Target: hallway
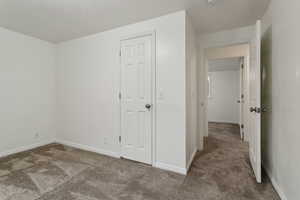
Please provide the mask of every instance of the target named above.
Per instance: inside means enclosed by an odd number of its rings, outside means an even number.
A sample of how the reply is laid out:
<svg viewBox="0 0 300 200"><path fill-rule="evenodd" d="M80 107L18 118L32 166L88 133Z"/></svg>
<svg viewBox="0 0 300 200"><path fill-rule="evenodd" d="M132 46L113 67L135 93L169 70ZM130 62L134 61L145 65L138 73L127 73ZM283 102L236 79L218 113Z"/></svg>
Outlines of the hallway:
<svg viewBox="0 0 300 200"><path fill-rule="evenodd" d="M187 196L193 194L194 196L185 199L199 199L246 200L275 200L280 199L265 174L263 177L263 184L257 184L251 168L248 153L248 144L240 141L239 128L237 125L213 123L209 123L209 137L205 139L204 151L198 153L194 161L190 172L188 176L193 177L192 179L188 178L185 180L189 186L188 191L193 190L193 193L186 192Z"/></svg>

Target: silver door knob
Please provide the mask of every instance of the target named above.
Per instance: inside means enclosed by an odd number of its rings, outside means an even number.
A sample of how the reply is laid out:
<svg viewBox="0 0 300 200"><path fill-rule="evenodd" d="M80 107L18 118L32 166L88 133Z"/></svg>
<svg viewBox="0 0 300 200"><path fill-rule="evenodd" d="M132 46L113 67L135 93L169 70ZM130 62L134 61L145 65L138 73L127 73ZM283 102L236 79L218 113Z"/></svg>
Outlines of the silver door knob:
<svg viewBox="0 0 300 200"><path fill-rule="evenodd" d="M151 109L152 105L150 104L146 104L145 107L146 108L149 110Z"/></svg>

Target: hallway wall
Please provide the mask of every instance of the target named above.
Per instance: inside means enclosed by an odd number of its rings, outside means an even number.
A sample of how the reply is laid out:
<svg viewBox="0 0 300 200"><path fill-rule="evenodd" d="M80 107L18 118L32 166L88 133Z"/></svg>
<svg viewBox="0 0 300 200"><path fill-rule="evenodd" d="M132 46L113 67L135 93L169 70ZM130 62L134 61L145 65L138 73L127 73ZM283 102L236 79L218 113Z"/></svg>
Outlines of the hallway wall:
<svg viewBox="0 0 300 200"><path fill-rule="evenodd" d="M299 24L300 14L300 2L297 0L284 1L280 0L272 0L269 9L263 19L263 29L264 33L262 47L263 77L263 85L262 102L269 111L262 116L262 133L263 163L276 189L283 200L296 200L300 199L300 156L299 158L300 146L299 144L300 138L299 130L300 96L299 90L300 86L299 48L300 40L300 28Z"/></svg>
<svg viewBox="0 0 300 200"><path fill-rule="evenodd" d="M197 147L197 125L198 121L197 110L197 96L198 98L197 91L197 51L196 32L194 28L193 24L189 15L186 15L185 33L186 45L186 56L185 54L186 62L186 162L187 168L189 168L198 149L199 151L201 147Z"/></svg>
<svg viewBox="0 0 300 200"><path fill-rule="evenodd" d="M236 102L239 98L240 73L239 69L234 71L221 71L209 72L211 80L211 96L208 100L208 122L215 122L232 123L239 124L239 111L240 111L239 107L240 105Z"/></svg>

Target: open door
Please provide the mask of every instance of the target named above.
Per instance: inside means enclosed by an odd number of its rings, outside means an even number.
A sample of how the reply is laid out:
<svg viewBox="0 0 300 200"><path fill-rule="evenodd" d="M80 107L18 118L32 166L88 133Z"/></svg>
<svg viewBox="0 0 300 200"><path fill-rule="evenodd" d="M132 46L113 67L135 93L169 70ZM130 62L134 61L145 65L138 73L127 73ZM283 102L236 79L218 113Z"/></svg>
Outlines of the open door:
<svg viewBox="0 0 300 200"><path fill-rule="evenodd" d="M251 164L255 174L257 182L261 184L261 22L257 20L255 34L251 42L251 48L250 77L250 93L249 97L250 103L250 116L249 114L250 128L249 149Z"/></svg>
<svg viewBox="0 0 300 200"><path fill-rule="evenodd" d="M245 82L244 75L244 58L245 57L241 58L240 67L240 89L238 102L239 104L239 110L240 128L240 135L242 141L244 138L244 102L244 80Z"/></svg>

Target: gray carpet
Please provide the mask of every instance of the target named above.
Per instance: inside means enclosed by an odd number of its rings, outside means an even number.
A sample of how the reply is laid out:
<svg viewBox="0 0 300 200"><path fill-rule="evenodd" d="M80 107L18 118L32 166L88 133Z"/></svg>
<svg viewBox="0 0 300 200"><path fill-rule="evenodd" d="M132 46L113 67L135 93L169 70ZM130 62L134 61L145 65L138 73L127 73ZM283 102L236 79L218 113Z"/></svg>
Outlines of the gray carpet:
<svg viewBox="0 0 300 200"><path fill-rule="evenodd" d="M264 184L256 184L254 177L249 164L247 144L240 142L238 134L238 129L235 125L217 124L210 124L210 135L205 142L205 151L197 154L187 177L178 174L158 169L142 164L125 160L113 158L56 144L46 146L0 159L0 200L125 200L251 200L268 200L279 199L268 179L264 178Z"/></svg>

